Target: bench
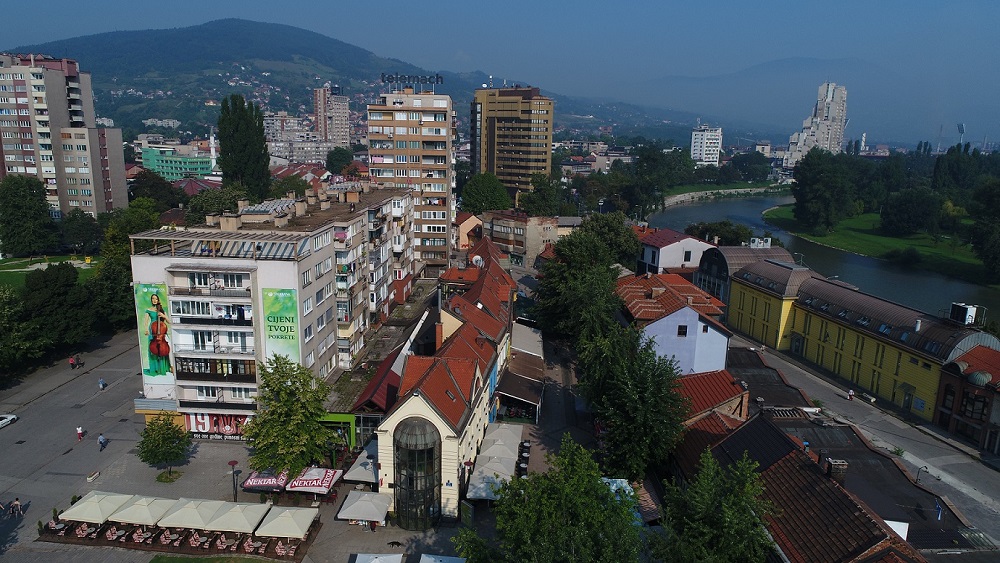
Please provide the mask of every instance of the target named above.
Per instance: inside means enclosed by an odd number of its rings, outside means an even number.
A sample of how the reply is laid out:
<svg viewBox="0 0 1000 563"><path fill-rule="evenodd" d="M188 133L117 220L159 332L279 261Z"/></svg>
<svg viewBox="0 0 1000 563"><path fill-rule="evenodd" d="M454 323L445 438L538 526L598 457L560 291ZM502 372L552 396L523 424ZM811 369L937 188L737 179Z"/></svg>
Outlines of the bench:
<svg viewBox="0 0 1000 563"><path fill-rule="evenodd" d="M860 396L862 399L872 404L876 403L876 397L873 396L866 393L862 393Z"/></svg>

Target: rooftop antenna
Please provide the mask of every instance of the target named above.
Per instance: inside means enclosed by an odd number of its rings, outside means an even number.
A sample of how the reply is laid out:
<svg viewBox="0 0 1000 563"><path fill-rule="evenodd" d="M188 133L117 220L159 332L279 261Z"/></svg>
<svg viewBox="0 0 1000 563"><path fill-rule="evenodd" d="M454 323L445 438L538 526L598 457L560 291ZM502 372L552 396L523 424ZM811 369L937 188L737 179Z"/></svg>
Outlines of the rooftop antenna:
<svg viewBox="0 0 1000 563"><path fill-rule="evenodd" d="M209 141L210 151L210 158L211 170L214 171L216 167L217 160L214 130L214 126L210 126L210 137Z"/></svg>
<svg viewBox="0 0 1000 563"><path fill-rule="evenodd" d="M964 135L966 132L966 128L964 123L959 123L958 125L957 123L958 130L960 134L960 143L958 144L964 144Z"/></svg>
<svg viewBox="0 0 1000 563"><path fill-rule="evenodd" d="M489 88L492 89L493 87L493 76L491 75L489 75Z"/></svg>

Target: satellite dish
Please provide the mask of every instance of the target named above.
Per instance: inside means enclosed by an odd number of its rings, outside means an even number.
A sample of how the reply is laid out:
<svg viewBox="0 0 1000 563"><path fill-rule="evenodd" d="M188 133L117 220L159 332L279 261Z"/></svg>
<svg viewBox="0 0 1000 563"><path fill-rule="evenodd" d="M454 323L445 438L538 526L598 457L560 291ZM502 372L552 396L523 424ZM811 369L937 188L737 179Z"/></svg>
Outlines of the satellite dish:
<svg viewBox="0 0 1000 563"><path fill-rule="evenodd" d="M484 259L481 257L483 256L475 255L471 257L471 259L472 263L477 267L482 268L484 265Z"/></svg>

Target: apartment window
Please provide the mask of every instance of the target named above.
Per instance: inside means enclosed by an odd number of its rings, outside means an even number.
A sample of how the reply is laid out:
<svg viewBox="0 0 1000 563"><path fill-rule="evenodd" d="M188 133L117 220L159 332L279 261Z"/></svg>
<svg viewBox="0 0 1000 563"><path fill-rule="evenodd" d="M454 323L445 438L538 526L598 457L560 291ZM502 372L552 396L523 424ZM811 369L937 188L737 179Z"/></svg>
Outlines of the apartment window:
<svg viewBox="0 0 1000 563"><path fill-rule="evenodd" d="M171 300L170 303L172 314L190 316L190 315L207 316L211 314L211 306L209 302L193 301L187 301Z"/></svg>
<svg viewBox="0 0 1000 563"><path fill-rule="evenodd" d="M687 262L691 261L691 257L692 255L691 251L684 251L684 256L682 261Z"/></svg>
<svg viewBox="0 0 1000 563"><path fill-rule="evenodd" d="M302 280L302 286L304 287L309 285L312 281L312 270L307 270L302 272L301 276Z"/></svg>
<svg viewBox="0 0 1000 563"><path fill-rule="evenodd" d="M256 392L256 388L248 387L235 387L231 389L231 393L233 398L240 399L251 399Z"/></svg>
<svg viewBox="0 0 1000 563"><path fill-rule="evenodd" d="M325 326L326 325L326 321L323 315L318 315L316 323L316 330L318 331L322 330Z"/></svg>
<svg viewBox="0 0 1000 563"><path fill-rule="evenodd" d="M212 386L197 386L197 395L199 399L214 398L218 398L218 394L219 388Z"/></svg>
<svg viewBox="0 0 1000 563"><path fill-rule="evenodd" d="M324 300L326 296L323 288L320 288L315 294L315 299L316 305L318 305Z"/></svg>
<svg viewBox="0 0 1000 563"><path fill-rule="evenodd" d="M213 340L212 337L212 333L208 331L193 331L192 335L194 343L193 346L194 350L205 351L209 350L212 345Z"/></svg>
<svg viewBox="0 0 1000 563"><path fill-rule="evenodd" d="M307 342L311 340L314 335L313 328L312 324L308 324L305 328L303 332L304 336L304 340Z"/></svg>
<svg viewBox="0 0 1000 563"><path fill-rule="evenodd" d="M687 325L678 325L677 332L677 336L680 337L686 337L688 333L688 329Z"/></svg>
<svg viewBox="0 0 1000 563"><path fill-rule="evenodd" d="M308 315L313 309L313 301L312 297L307 297L303 302L303 314Z"/></svg>
<svg viewBox="0 0 1000 563"><path fill-rule="evenodd" d="M225 288L243 288L243 280L244 278L242 274L224 274L220 277L222 277Z"/></svg>

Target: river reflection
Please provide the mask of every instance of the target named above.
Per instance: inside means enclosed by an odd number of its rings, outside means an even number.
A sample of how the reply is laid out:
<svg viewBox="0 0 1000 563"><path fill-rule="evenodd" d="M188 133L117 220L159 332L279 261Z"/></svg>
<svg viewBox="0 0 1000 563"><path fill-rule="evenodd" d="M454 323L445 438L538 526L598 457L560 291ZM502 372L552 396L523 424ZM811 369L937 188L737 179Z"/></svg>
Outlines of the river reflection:
<svg viewBox="0 0 1000 563"><path fill-rule="evenodd" d="M767 229L781 239L795 258L822 275L838 278L859 287L861 291L938 316L946 316L951 302L963 302L983 306L1000 314L1000 291L948 278L939 274L918 270L910 270L889 262L861 256L819 245L791 235L764 222L760 214L768 208L794 202L792 196L762 197L708 200L672 207L649 217L649 224L654 227L666 227L679 231L696 222L714 222L726 220L750 226L758 235Z"/></svg>

